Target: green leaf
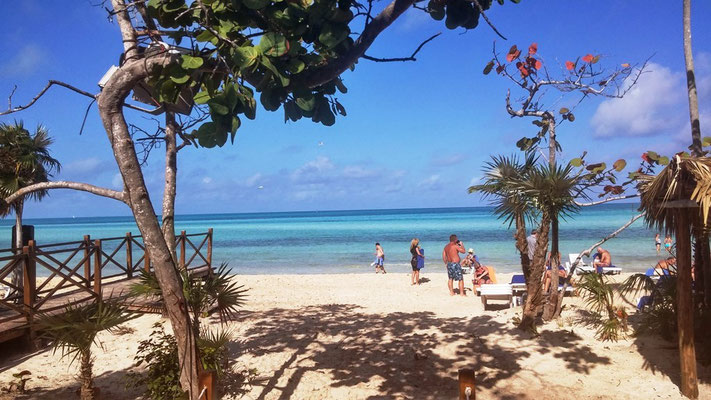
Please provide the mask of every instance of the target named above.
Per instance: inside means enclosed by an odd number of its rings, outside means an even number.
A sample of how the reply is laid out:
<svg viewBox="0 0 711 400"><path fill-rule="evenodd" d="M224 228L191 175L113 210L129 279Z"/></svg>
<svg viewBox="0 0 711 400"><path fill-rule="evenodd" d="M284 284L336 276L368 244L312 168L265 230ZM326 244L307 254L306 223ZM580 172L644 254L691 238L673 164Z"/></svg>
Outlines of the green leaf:
<svg viewBox="0 0 711 400"><path fill-rule="evenodd" d="M445 16L445 10L444 6L440 3L430 0L427 7L427 11L433 19L438 21L443 19Z"/></svg>
<svg viewBox="0 0 711 400"><path fill-rule="evenodd" d="M302 61L298 59L294 58L293 58L289 60L288 65L288 70L293 74L297 74L301 72L305 69L306 64Z"/></svg>
<svg viewBox="0 0 711 400"><path fill-rule="evenodd" d="M172 65L169 70L170 79L174 82L178 84L183 84L187 82L190 78L188 72L176 65Z"/></svg>
<svg viewBox="0 0 711 400"><path fill-rule="evenodd" d="M647 155L650 160L655 160L655 161L659 159L659 155L655 152L651 151L649 151L648 150Z"/></svg>
<svg viewBox="0 0 711 400"><path fill-rule="evenodd" d="M310 96L306 98L301 98L301 97L296 99L296 103L298 107L305 111L311 111L314 109L315 105L315 98L314 96Z"/></svg>
<svg viewBox="0 0 711 400"><path fill-rule="evenodd" d="M274 32L268 32L262 36L257 48L261 53L271 57L279 57L284 55L288 52L289 48L289 43L282 34Z"/></svg>
<svg viewBox="0 0 711 400"><path fill-rule="evenodd" d="M335 101L335 106L338 113L343 116L347 116L347 114L345 108L341 103L336 100Z"/></svg>
<svg viewBox="0 0 711 400"><path fill-rule="evenodd" d="M242 0L242 4L243 4L248 8L254 10L262 9L263 8L269 4L269 0Z"/></svg>
<svg viewBox="0 0 711 400"><path fill-rule="evenodd" d="M347 87L346 87L341 79L337 79L336 83L336 87L341 93L346 94L348 91Z"/></svg>
<svg viewBox="0 0 711 400"><path fill-rule="evenodd" d="M233 116L232 121L232 126L230 132L231 136L230 134L231 143L234 144L234 141L236 134L237 131L241 125L241 122L238 116Z"/></svg>
<svg viewBox="0 0 711 400"><path fill-rule="evenodd" d="M196 133L198 140L199 146L207 148L212 148L217 145L216 132L216 124L213 122L208 122L200 126Z"/></svg>
<svg viewBox="0 0 711 400"><path fill-rule="evenodd" d="M582 166L583 160L582 162L582 158L575 158L571 160L570 161L570 165L575 166L573 167L578 167Z"/></svg>
<svg viewBox="0 0 711 400"><path fill-rule="evenodd" d="M252 46L248 45L246 46L242 46L234 49L233 58L234 62L239 66L240 70L246 69L252 66L257 60L259 56L258 50Z"/></svg>
<svg viewBox="0 0 711 400"><path fill-rule="evenodd" d="M226 105L225 104L221 104L218 98L213 98L209 100L208 99L207 103L211 111L212 111L220 115L227 115L231 112L230 108Z"/></svg>
<svg viewBox="0 0 711 400"><path fill-rule="evenodd" d="M194 96L194 102L197 104L205 104L211 98L207 91L203 90L199 92Z"/></svg>
<svg viewBox="0 0 711 400"><path fill-rule="evenodd" d="M574 122L575 121L575 117L573 113L568 113L567 115L567 119L571 122Z"/></svg>
<svg viewBox="0 0 711 400"><path fill-rule="evenodd" d="M322 27L321 31L318 38L319 42L320 42L329 49L334 47L347 38L350 33L350 30L348 26L343 24L325 23Z"/></svg>
<svg viewBox="0 0 711 400"><path fill-rule="evenodd" d="M493 60L492 60L487 63L483 71L484 76L485 75L488 75L491 71L493 68L495 64Z"/></svg>
<svg viewBox="0 0 711 400"><path fill-rule="evenodd" d="M709 136L705 137L704 137L702 141L702 146L705 147L711 146L711 137L707 137Z"/></svg>
<svg viewBox="0 0 711 400"><path fill-rule="evenodd" d="M618 159L613 165L613 169L614 167L615 171L620 172L626 167L626 161L623 159Z"/></svg>
<svg viewBox="0 0 711 400"><path fill-rule="evenodd" d="M571 111L567 108L564 107L559 110L560 115L561 114L566 114L570 112Z"/></svg>
<svg viewBox="0 0 711 400"><path fill-rule="evenodd" d="M199 68L203 65L204 61L201 57L196 57L188 55L182 55L182 61L181 66L185 69L191 70Z"/></svg>
<svg viewBox="0 0 711 400"><path fill-rule="evenodd" d="M668 165L669 163L669 158L666 156L661 156L663 157L658 157L660 158L656 161L661 165Z"/></svg>

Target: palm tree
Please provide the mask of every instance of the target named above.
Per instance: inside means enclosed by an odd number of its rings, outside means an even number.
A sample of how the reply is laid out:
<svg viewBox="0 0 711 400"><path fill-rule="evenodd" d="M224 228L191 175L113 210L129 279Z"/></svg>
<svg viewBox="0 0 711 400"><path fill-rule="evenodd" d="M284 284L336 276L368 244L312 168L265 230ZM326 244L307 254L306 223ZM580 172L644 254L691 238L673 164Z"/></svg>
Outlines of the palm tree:
<svg viewBox="0 0 711 400"><path fill-rule="evenodd" d="M242 307L245 301L247 290L232 280L231 272L226 263L222 263L216 271L204 277L197 276L186 270L181 270L181 279L183 283L183 291L193 320L191 325L194 331L195 337L200 337L200 317L207 315L216 310L220 320L223 324L232 319L238 308ZM142 271L138 282L132 285L130 291L132 295L150 297L160 299L162 296L162 292L154 273Z"/></svg>
<svg viewBox="0 0 711 400"><path fill-rule="evenodd" d="M25 129L22 120L13 124L0 123L0 197L7 197L22 188L37 183L47 181L55 172L59 172L61 167L60 163L50 155L49 146L53 143L46 128L42 126L38 126L33 135ZM15 241L14 246L19 252L23 245L22 236L22 218L24 203L27 198L40 200L48 194L47 190L33 192L20 198L13 203L0 208L0 216L4 216L14 211L16 220L15 229ZM18 287L22 287L21 266L13 271L13 283Z"/></svg>
<svg viewBox="0 0 711 400"><path fill-rule="evenodd" d="M492 156L491 160L485 163L483 170L484 174L484 183L469 187L468 193L481 193L483 198L490 198L490 204L495 207L494 212L497 216L510 226L515 225L516 231L515 235L516 245L520 255L521 264L525 279L528 281L530 274L530 262L526 237L526 222L532 220L534 211L528 200L515 190L515 182L525 179L526 174L532 169L536 162L536 157L529 153L522 164L517 156Z"/></svg>
<svg viewBox="0 0 711 400"><path fill-rule="evenodd" d="M81 400L90 400L97 397L97 392L93 384L92 367L93 363L91 349L92 345L96 343L96 335L103 330L107 330L113 333L117 326L137 316L129 312L125 306L117 302L106 302L99 299L89 304L79 305L67 305L62 313L53 315L44 314L40 315L38 322L39 329L43 331L43 336L49 338L54 351L61 350L62 357L71 357L72 363L78 359L80 360L80 372L79 376L81 383L80 396Z"/></svg>

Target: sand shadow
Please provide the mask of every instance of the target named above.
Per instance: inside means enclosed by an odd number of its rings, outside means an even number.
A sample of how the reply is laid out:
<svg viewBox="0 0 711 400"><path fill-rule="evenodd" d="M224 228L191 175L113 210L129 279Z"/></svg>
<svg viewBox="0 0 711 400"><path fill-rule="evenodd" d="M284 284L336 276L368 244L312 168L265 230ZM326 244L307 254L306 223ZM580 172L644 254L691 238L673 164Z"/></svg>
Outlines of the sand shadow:
<svg viewBox="0 0 711 400"><path fill-rule="evenodd" d="M499 345L497 338L503 333L528 340L531 336L518 331L513 324L495 321L491 315L482 315L471 318L441 318L430 312L368 314L355 305L306 306L297 310L276 308L259 313L245 313L240 318L254 320L253 326L243 334L243 346L237 351L247 351L254 357L274 353L284 354L285 360L275 370L259 372L269 378L260 384L258 399L292 397L305 374L320 374L329 376L322 383L326 388L313 388L328 393L328 387L374 386L380 394L376 398L450 398L457 393L457 368L475 368L479 387L492 389L500 381L509 378L522 370L521 361L541 350L539 345L512 348ZM610 359L595 354L591 348L580 344L581 339L576 336L548 337L539 343L550 348L563 347L561 355L570 371L588 373L593 364L610 364ZM433 349L454 346L454 356L444 357ZM508 392L507 397L513 399L525 396ZM289 371L289 379L282 379Z"/></svg>

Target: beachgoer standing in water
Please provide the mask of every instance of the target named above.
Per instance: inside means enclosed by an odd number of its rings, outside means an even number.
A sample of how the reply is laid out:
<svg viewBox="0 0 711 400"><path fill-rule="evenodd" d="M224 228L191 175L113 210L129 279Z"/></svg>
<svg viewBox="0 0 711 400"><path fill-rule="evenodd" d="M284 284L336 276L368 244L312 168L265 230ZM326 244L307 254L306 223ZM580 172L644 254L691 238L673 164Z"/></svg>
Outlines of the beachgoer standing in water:
<svg viewBox="0 0 711 400"><path fill-rule="evenodd" d="M415 238L411 242L410 250L412 257L411 261L412 271L412 280L411 285L420 285L420 278L419 273L420 269L424 268L424 254L422 250L419 245L419 239Z"/></svg>
<svg viewBox="0 0 711 400"><path fill-rule="evenodd" d="M661 246L661 240L660 235L658 232L655 236L655 245L658 256L660 254Z"/></svg>
<svg viewBox="0 0 711 400"><path fill-rule="evenodd" d="M385 256L384 251L380 243L375 242L375 251L376 259L374 263L375 265L375 273L379 273L381 270L384 275L386 272L384 268L384 258Z"/></svg>
<svg viewBox="0 0 711 400"><path fill-rule="evenodd" d="M458 280L459 295L465 296L462 268L460 264L460 258L459 253L464 254L466 251L461 241L458 240L456 235L450 235L450 242L444 247L442 257L447 269L448 279L448 286L451 297L455 294L453 288L453 281Z"/></svg>
<svg viewBox="0 0 711 400"><path fill-rule="evenodd" d="M670 235L666 235L664 242L665 250L671 253L672 243L673 243L672 239Z"/></svg>

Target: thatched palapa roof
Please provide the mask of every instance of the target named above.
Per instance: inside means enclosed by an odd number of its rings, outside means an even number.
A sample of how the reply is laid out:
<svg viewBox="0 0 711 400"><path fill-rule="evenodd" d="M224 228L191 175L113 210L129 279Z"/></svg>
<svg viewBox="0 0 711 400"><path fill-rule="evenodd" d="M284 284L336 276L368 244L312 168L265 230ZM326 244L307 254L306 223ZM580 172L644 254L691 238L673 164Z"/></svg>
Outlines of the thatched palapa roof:
<svg viewBox="0 0 711 400"><path fill-rule="evenodd" d="M640 182L641 203L640 210L646 212L645 221L652 228L672 233L676 230L677 210L686 209L690 214L690 224L692 228L710 229L709 212L711 208L711 157L685 157L677 155L670 162L657 176L645 175L639 178ZM698 218L693 217L698 214Z"/></svg>

